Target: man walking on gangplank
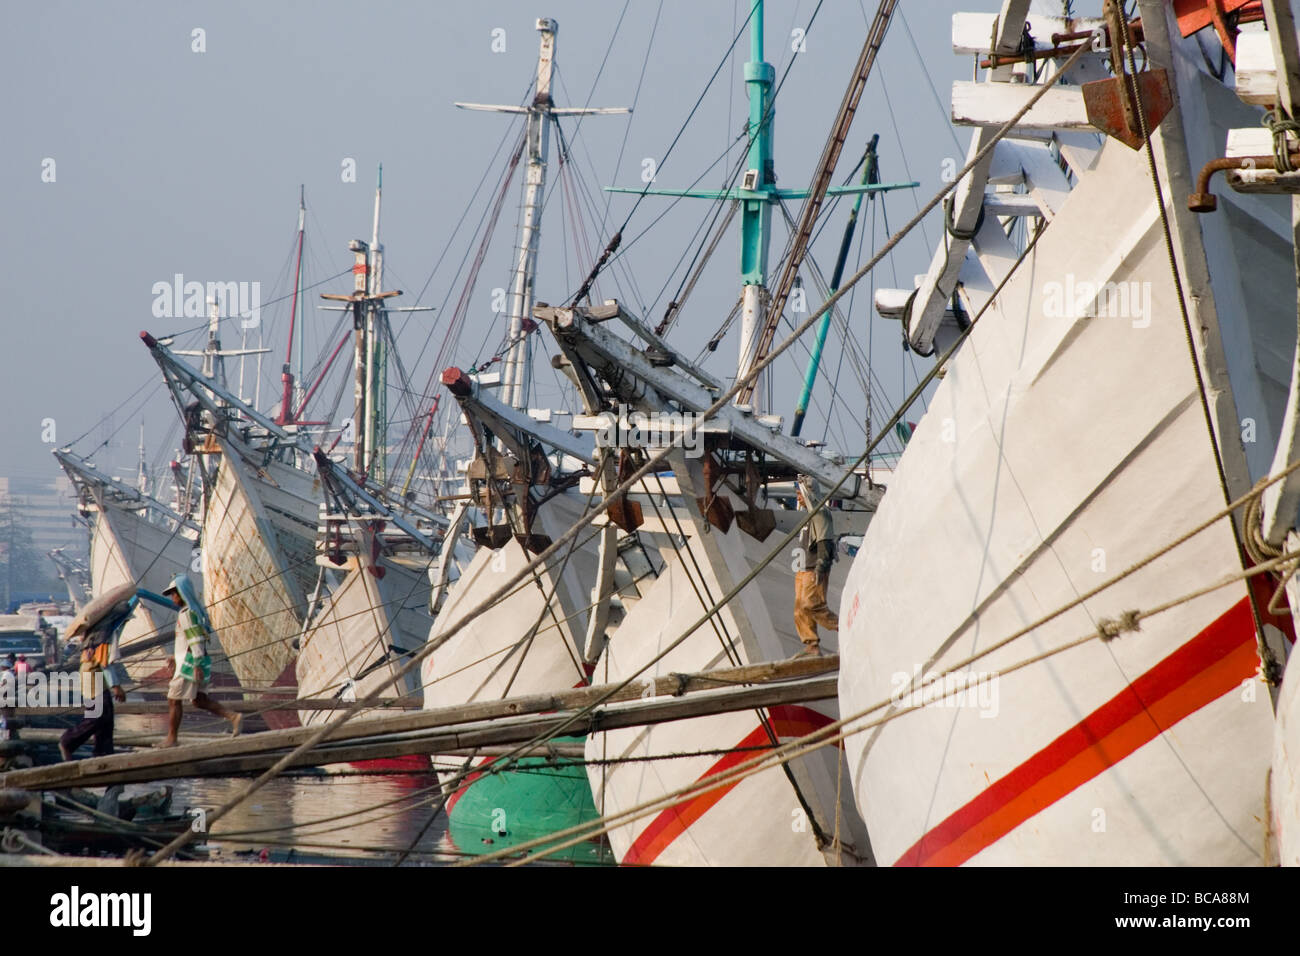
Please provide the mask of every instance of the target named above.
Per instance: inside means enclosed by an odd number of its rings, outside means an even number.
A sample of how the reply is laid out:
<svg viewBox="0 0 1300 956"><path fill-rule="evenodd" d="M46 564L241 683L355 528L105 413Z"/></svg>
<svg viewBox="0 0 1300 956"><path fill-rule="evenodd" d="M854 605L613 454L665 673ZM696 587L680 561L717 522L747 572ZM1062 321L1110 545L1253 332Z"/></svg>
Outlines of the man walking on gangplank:
<svg viewBox="0 0 1300 956"><path fill-rule="evenodd" d="M796 656L822 656L818 625L830 631L839 631L838 616L828 608L827 593L831 568L837 557L837 544L832 517L825 506L816 511L801 533L800 538L802 569L796 571L794 621L804 649ZM819 499L818 490L811 477L801 476L797 483L797 502L802 509L811 509Z"/></svg>
<svg viewBox="0 0 1300 956"><path fill-rule="evenodd" d="M212 632L210 620L187 574L181 572L162 593L177 607L174 653L168 664L171 679L167 690L169 725L167 736L158 746L162 748L176 747L185 702L191 702L197 707L231 722L233 735L239 735L243 716L223 707L206 693L211 676L211 662L207 649L207 642Z"/></svg>

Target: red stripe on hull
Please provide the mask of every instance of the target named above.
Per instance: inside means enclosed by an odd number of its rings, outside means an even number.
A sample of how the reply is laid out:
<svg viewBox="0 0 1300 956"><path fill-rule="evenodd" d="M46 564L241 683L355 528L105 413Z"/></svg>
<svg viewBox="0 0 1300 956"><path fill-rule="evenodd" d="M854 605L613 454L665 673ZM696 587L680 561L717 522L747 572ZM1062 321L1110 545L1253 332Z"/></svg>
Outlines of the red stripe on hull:
<svg viewBox="0 0 1300 956"><path fill-rule="evenodd" d="M473 771L465 776L462 780L452 791L448 797L445 806L445 812L449 815L454 807L461 797L476 780L483 775L481 771ZM484 757L479 760L478 766L483 766L493 761L495 757Z"/></svg>
<svg viewBox="0 0 1300 956"><path fill-rule="evenodd" d="M930 830L900 857L895 866L956 866L968 860L1052 804L1120 762L1189 715L1235 689L1255 674L1258 663L1253 620L1248 597L1241 600L1196 636L1131 683L1125 689Z"/></svg>
<svg viewBox="0 0 1300 956"><path fill-rule="evenodd" d="M638 837L622 860L624 864L650 864L695 822L727 795L741 781L736 781L685 799L659 813ZM833 719L813 709L797 705L784 705L769 708L769 720L778 739L804 736L831 723ZM753 757L755 753L738 750L721 758L702 775L697 782L722 773ZM766 729L760 725L736 745L738 749L772 745Z"/></svg>
<svg viewBox="0 0 1300 956"><path fill-rule="evenodd" d="M379 758L368 760L352 762L348 765L355 769L363 771L375 771L379 770L396 771L404 771L422 773L433 773L429 756L415 754L390 758Z"/></svg>

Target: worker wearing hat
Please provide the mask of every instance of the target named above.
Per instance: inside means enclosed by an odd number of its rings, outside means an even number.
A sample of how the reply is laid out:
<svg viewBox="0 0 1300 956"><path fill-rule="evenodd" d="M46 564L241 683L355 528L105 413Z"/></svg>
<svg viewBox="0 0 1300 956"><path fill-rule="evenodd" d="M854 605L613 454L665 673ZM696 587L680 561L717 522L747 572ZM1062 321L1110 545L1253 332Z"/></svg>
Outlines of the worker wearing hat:
<svg viewBox="0 0 1300 956"><path fill-rule="evenodd" d="M838 632L838 617L827 605L827 590L831 568L836 558L837 545L832 518L827 508L823 506L817 509L800 534L801 566L796 570L794 619L796 630L803 644L801 655L821 656L818 626ZM821 498L815 483L810 478L801 477L797 483L798 503L802 509L812 508Z"/></svg>
<svg viewBox="0 0 1300 956"><path fill-rule="evenodd" d="M167 689L169 724L167 736L158 747L176 747L185 702L191 702L197 707L230 721L234 735L239 734L242 716L223 707L206 693L211 674L211 661L206 644L212 632L210 620L187 574L181 572L162 592L177 607L174 652L168 663L171 678Z"/></svg>

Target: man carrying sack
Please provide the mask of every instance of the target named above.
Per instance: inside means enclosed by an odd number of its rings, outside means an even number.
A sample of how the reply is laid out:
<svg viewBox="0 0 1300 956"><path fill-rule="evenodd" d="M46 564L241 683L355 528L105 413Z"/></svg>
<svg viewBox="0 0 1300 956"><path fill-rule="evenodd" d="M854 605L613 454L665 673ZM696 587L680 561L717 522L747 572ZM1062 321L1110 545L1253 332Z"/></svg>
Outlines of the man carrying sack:
<svg viewBox="0 0 1300 956"><path fill-rule="evenodd" d="M122 628L135 610L139 600L133 585L128 584L115 589L89 605L70 625L68 634L73 636L84 631L80 656L80 671L83 719L61 736L59 743L60 754L65 761L73 759L73 753L87 740L93 737L93 756L106 756L113 753L114 713L113 701L125 702L126 671L120 661L119 639Z"/></svg>
<svg viewBox="0 0 1300 956"><path fill-rule="evenodd" d="M207 641L212 632L210 620L187 574L181 572L162 593L177 607L174 653L168 665L172 676L167 689L169 724L167 736L158 746L162 748L176 747L185 702L191 702L197 707L230 721L233 735L239 735L243 716L223 707L206 693L211 676L211 662L207 648Z"/></svg>

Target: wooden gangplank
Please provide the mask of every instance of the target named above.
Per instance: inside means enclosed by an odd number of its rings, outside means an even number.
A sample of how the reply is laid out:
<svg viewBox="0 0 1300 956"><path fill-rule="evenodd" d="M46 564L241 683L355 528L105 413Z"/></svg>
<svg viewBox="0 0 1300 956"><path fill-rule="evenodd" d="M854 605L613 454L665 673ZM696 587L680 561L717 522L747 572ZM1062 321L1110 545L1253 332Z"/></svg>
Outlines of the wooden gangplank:
<svg viewBox="0 0 1300 956"><path fill-rule="evenodd" d="M837 691L838 657L820 657L759 664L692 674L672 674L619 687L606 685L419 711L355 718L334 729L326 739L294 759L289 766L300 767L405 756L456 753L523 743L558 731L580 710L603 701L568 731L588 733L770 706L835 698ZM319 731L319 726L271 731L165 749L153 749L0 773L0 787L34 791L88 787L202 776L225 776L266 770Z"/></svg>

